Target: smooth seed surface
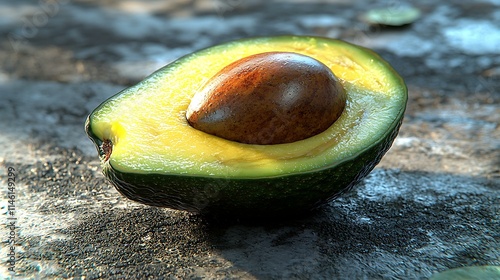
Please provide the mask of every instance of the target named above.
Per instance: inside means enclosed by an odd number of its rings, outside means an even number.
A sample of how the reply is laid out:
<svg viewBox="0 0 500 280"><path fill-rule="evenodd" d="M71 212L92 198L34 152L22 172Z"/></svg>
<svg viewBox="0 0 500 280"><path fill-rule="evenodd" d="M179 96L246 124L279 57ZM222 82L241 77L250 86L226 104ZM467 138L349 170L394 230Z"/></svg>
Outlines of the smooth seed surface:
<svg viewBox="0 0 500 280"><path fill-rule="evenodd" d="M296 53L284 52L270 52L253 55L239 60L227 66L209 80L202 90L195 94L186 113L186 118L191 126L204 132L230 140L245 143L262 145L288 143L305 139L320 133L327 129L343 112L346 102L346 94L341 84L326 65L310 57Z"/></svg>

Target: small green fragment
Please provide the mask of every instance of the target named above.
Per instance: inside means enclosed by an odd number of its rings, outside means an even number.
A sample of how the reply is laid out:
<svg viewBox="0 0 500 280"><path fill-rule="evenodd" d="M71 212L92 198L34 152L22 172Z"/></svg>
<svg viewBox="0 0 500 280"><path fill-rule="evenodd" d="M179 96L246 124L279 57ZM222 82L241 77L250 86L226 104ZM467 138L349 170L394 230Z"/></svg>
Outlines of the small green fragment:
<svg viewBox="0 0 500 280"><path fill-rule="evenodd" d="M467 267L464 267L447 270L436 274L431 277L430 280L473 280L496 279L500 279L500 266L471 266Z"/></svg>
<svg viewBox="0 0 500 280"><path fill-rule="evenodd" d="M388 7L386 8L374 9L367 12L361 17L370 24L376 25L397 26L401 26L413 23L415 21L422 15L419 9L412 7Z"/></svg>

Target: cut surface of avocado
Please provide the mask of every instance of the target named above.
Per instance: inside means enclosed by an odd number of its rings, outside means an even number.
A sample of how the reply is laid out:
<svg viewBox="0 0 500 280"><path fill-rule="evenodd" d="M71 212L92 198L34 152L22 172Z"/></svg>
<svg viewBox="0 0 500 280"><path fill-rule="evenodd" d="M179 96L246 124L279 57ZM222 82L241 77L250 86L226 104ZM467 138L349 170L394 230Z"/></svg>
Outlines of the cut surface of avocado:
<svg viewBox="0 0 500 280"><path fill-rule="evenodd" d="M141 83L122 92L99 107L91 117L92 132L100 139L110 139L113 144L113 150L109 160L113 167L124 172L143 173L147 172L245 178L275 176L324 168L345 158L353 157L393 128L395 120L402 112L406 98L400 92L404 90L402 83L372 53L340 41L296 37L290 41L286 38L244 40L204 50L184 58L160 70ZM348 92L347 106L343 115L326 131L310 138L292 143L277 145L248 145L210 136L189 126L184 115L192 97L207 80L232 61L254 54L269 51L282 51L295 52L313 57L330 67L339 78Z"/></svg>
<svg viewBox="0 0 500 280"><path fill-rule="evenodd" d="M168 188L178 188L172 195L185 192L182 186L151 182L148 176L153 174L157 181L167 178L201 178L200 184L212 178L229 180L222 185L217 185L217 201L221 204L221 193L231 194L231 188L256 179L266 183L278 178L303 174L312 176L316 173L341 167L348 180L313 183L325 186L324 194L319 194L310 201L325 199L346 186L353 180L366 176L359 169L371 169L380 159L395 138L403 117L407 100L407 90L404 82L391 66L372 51L343 41L318 37L281 36L239 40L208 48L186 56L160 69L136 85L124 90L104 102L89 115L86 125L87 133L99 148L105 174L116 185L128 184L128 188L134 188L134 184L142 184L140 188L146 188L146 181L160 192L165 191L165 196L170 196ZM196 92L200 91L206 82L228 64L248 56L266 52L291 52L309 56L327 65L340 81L347 94L346 106L341 116L326 130L307 139L285 144L264 145L246 144L228 140L205 133L190 126L185 117L186 110ZM187 207L176 207L175 203L164 203L169 207L189 209L202 207L188 204L197 202L182 201L178 204ZM107 155L103 155L101 144L106 141L112 145ZM142 202L154 205L160 204L144 198ZM279 194L273 194L271 201L279 200ZM261 194L251 199L261 199L266 194ZM360 166L355 170L350 170L348 166ZM210 207L212 198L204 203ZM142 196L139 192L128 197ZM370 161L366 163L355 162L360 160ZM201 185L196 187L198 191L203 190ZM136 182L126 182L132 177ZM291 180L289 184L301 185ZM252 200L244 207L251 207ZM283 194L283 199L287 199L287 194Z"/></svg>

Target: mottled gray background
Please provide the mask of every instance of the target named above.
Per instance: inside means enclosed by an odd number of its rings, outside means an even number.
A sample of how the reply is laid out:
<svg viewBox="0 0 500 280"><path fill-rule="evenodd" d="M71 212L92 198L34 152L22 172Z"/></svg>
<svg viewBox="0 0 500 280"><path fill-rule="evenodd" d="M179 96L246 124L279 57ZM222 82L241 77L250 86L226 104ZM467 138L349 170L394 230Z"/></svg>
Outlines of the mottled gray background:
<svg viewBox="0 0 500 280"><path fill-rule="evenodd" d="M16 221L16 278L114 278L231 279L425 279L438 272L457 267L480 265L500 265L499 215L500 173L500 2L496 0L458 1L421 1L413 4L422 11L422 17L406 28L389 29L369 26L358 18L369 9L383 7L397 11L407 1L272 1L212 0L189 1L89 0L7 0L0 3L0 166L2 224L7 222L7 167L16 169ZM218 43L245 37L276 34L307 34L339 38L374 49L392 64L407 81L410 96L405 121L391 150L366 180L351 191L308 217L259 225L224 225L209 223L199 217L176 211L145 206L127 200L104 180L95 150L83 130L85 118L95 106L118 91L139 81L156 69L187 53ZM2 226L1 273L7 276L8 231Z"/></svg>

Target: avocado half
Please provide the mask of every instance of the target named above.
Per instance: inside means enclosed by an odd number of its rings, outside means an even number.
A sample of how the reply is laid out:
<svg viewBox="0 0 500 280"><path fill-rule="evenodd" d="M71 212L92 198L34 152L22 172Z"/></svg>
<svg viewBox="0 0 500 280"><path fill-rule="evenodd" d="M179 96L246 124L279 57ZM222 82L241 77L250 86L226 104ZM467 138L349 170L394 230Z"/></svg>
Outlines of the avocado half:
<svg viewBox="0 0 500 280"><path fill-rule="evenodd" d="M85 127L88 135L97 147L105 176L125 197L148 205L166 207L211 215L236 216L271 216L303 212L317 207L353 186L370 172L390 147L397 134L403 118L407 100L407 89L403 80L388 63L372 51L343 41L325 38L298 36L279 36L247 39L230 42L189 54L160 69L136 85L126 89L106 100L88 116ZM316 59L328 66L339 79L347 93L347 104L340 118L323 132L306 139L287 144L259 145L245 144L228 140L199 131L190 126L186 120L185 113L193 95L213 76L230 63L253 54L276 51L293 52L306 55Z"/></svg>

